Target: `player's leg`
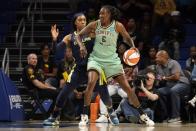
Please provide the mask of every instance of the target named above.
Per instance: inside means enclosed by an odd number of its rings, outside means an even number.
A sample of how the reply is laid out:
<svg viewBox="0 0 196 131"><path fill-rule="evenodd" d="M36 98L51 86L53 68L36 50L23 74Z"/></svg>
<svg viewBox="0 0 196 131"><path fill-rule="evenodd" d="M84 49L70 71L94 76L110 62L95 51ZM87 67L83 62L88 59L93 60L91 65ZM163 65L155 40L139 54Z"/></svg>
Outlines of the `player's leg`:
<svg viewBox="0 0 196 131"><path fill-rule="evenodd" d="M88 80L87 87L85 91L84 97L84 101L83 114L81 116L81 121L79 122L79 126L87 125L88 123L88 118L90 106L91 99L93 91L99 76L99 73L95 70L89 70L88 73Z"/></svg>
<svg viewBox="0 0 196 131"><path fill-rule="evenodd" d="M99 108L100 106L100 117L95 121L98 123L105 123L106 122L107 124L108 120L108 116L107 118L108 114L107 107L106 106L103 102L101 98L100 101L99 106L100 104ZM118 86L117 88L113 86L116 86L114 85L109 85L111 84L107 85L108 92L111 97L112 95L116 94ZM97 89L99 89L99 84L96 85Z"/></svg>
<svg viewBox="0 0 196 131"><path fill-rule="evenodd" d="M101 85L103 86L99 86L98 90L100 97L101 98L103 102L106 106L108 112L109 120L112 125L119 125L119 121L117 116L113 108L112 104L112 100L110 95L109 94L108 90L107 85Z"/></svg>
<svg viewBox="0 0 196 131"><path fill-rule="evenodd" d="M45 125L56 126L54 125L59 125L59 121L58 120L60 116L61 111L63 107L66 102L69 95L74 89L77 85L76 84L78 80L79 74L78 76L78 71L76 70L75 69L71 75L70 74L70 78L69 80L60 92L57 97L54 109L51 115L48 119L44 120L43 124Z"/></svg>
<svg viewBox="0 0 196 131"><path fill-rule="evenodd" d="M140 105L140 103L135 93L130 86L124 74L120 75L119 75L115 77L115 80L119 83L121 88L127 93L129 104L133 105L138 111L140 115L140 119L144 122L147 124L145 125L153 126L154 124L155 123L151 120L149 118L143 111Z"/></svg>

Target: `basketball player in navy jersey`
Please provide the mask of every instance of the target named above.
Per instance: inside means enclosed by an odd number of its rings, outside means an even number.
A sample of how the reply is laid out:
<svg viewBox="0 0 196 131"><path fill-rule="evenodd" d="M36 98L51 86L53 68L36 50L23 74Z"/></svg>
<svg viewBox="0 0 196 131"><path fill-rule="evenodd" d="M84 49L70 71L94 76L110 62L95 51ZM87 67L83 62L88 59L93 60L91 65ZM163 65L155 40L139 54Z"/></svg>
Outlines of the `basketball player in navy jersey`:
<svg viewBox="0 0 196 131"><path fill-rule="evenodd" d="M75 67L73 69L70 74L66 84L59 94L56 101L55 107L50 117L43 122L44 125L55 126L59 125L59 123L58 119L60 115L61 110L66 102L67 98L71 92L80 85L82 84L86 84L88 79L87 76L87 66L88 54L86 57L82 58L80 55L80 49L76 41L75 42L75 37L79 31L83 29L86 25L86 18L84 14L82 13L78 13L74 15L73 24L74 32L64 37L64 38L60 44L64 44L72 48L73 55L75 59L76 63ZM106 85L103 84L102 86L100 85L99 84L95 90L99 92L101 98L106 105L111 106L112 104L111 98L109 95ZM82 38L82 42L86 48L88 53L89 54L92 50L94 44L94 40L93 41L89 34L89 36L83 36Z"/></svg>

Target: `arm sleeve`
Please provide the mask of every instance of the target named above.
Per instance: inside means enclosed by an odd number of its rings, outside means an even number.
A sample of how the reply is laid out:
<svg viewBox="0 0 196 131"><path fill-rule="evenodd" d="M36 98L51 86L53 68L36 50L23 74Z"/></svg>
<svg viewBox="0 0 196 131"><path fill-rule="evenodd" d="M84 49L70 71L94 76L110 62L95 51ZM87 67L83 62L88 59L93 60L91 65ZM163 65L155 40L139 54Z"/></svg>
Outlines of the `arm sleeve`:
<svg viewBox="0 0 196 131"><path fill-rule="evenodd" d="M171 69L171 73L174 74L179 73L181 71L181 67L179 63L177 61L173 61L173 63Z"/></svg>

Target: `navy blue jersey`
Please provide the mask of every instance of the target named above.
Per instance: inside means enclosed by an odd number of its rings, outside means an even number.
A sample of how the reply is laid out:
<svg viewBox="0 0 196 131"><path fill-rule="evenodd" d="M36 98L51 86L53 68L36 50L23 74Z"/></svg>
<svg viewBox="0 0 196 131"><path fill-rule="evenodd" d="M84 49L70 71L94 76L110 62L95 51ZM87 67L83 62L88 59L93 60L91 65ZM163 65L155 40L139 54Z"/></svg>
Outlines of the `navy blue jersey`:
<svg viewBox="0 0 196 131"><path fill-rule="evenodd" d="M87 64L89 54L91 53L93 49L94 41L92 38L88 37L82 37L82 42L85 46L87 50L87 54L88 53L86 57L85 58L81 58L80 54L80 50L79 46L76 41L75 36L76 36L76 32L75 32L71 34L71 40L70 45L72 49L73 55L76 61L76 65L79 66L86 66Z"/></svg>

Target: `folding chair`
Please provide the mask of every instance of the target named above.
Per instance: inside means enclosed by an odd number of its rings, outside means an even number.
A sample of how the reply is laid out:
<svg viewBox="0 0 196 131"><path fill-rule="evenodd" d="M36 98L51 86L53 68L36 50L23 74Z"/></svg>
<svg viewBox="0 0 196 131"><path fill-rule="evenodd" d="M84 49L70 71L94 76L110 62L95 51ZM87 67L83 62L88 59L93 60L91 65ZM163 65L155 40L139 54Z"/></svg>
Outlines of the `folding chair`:
<svg viewBox="0 0 196 131"><path fill-rule="evenodd" d="M33 117L36 113L37 110L40 110L41 114L43 114L45 118L47 116L47 112L43 106L42 104L44 100L45 99L40 99L39 95L38 94L38 90L36 89L33 90L31 90L30 89L29 94L33 99L33 108L29 115L28 114L28 118L33 118Z"/></svg>
<svg viewBox="0 0 196 131"><path fill-rule="evenodd" d="M33 104L33 108L31 112L27 115L27 119L33 118L33 116L35 116L37 110L41 110L40 111L42 115L43 113L44 117L47 117L47 112L42 104L44 100L49 99L47 98L40 98L38 93L38 89L35 88L35 89L28 90L30 89L26 86L25 82L21 79L23 78L20 79L23 84L25 88L25 90L27 93L27 95L31 97L33 101L32 106Z"/></svg>

